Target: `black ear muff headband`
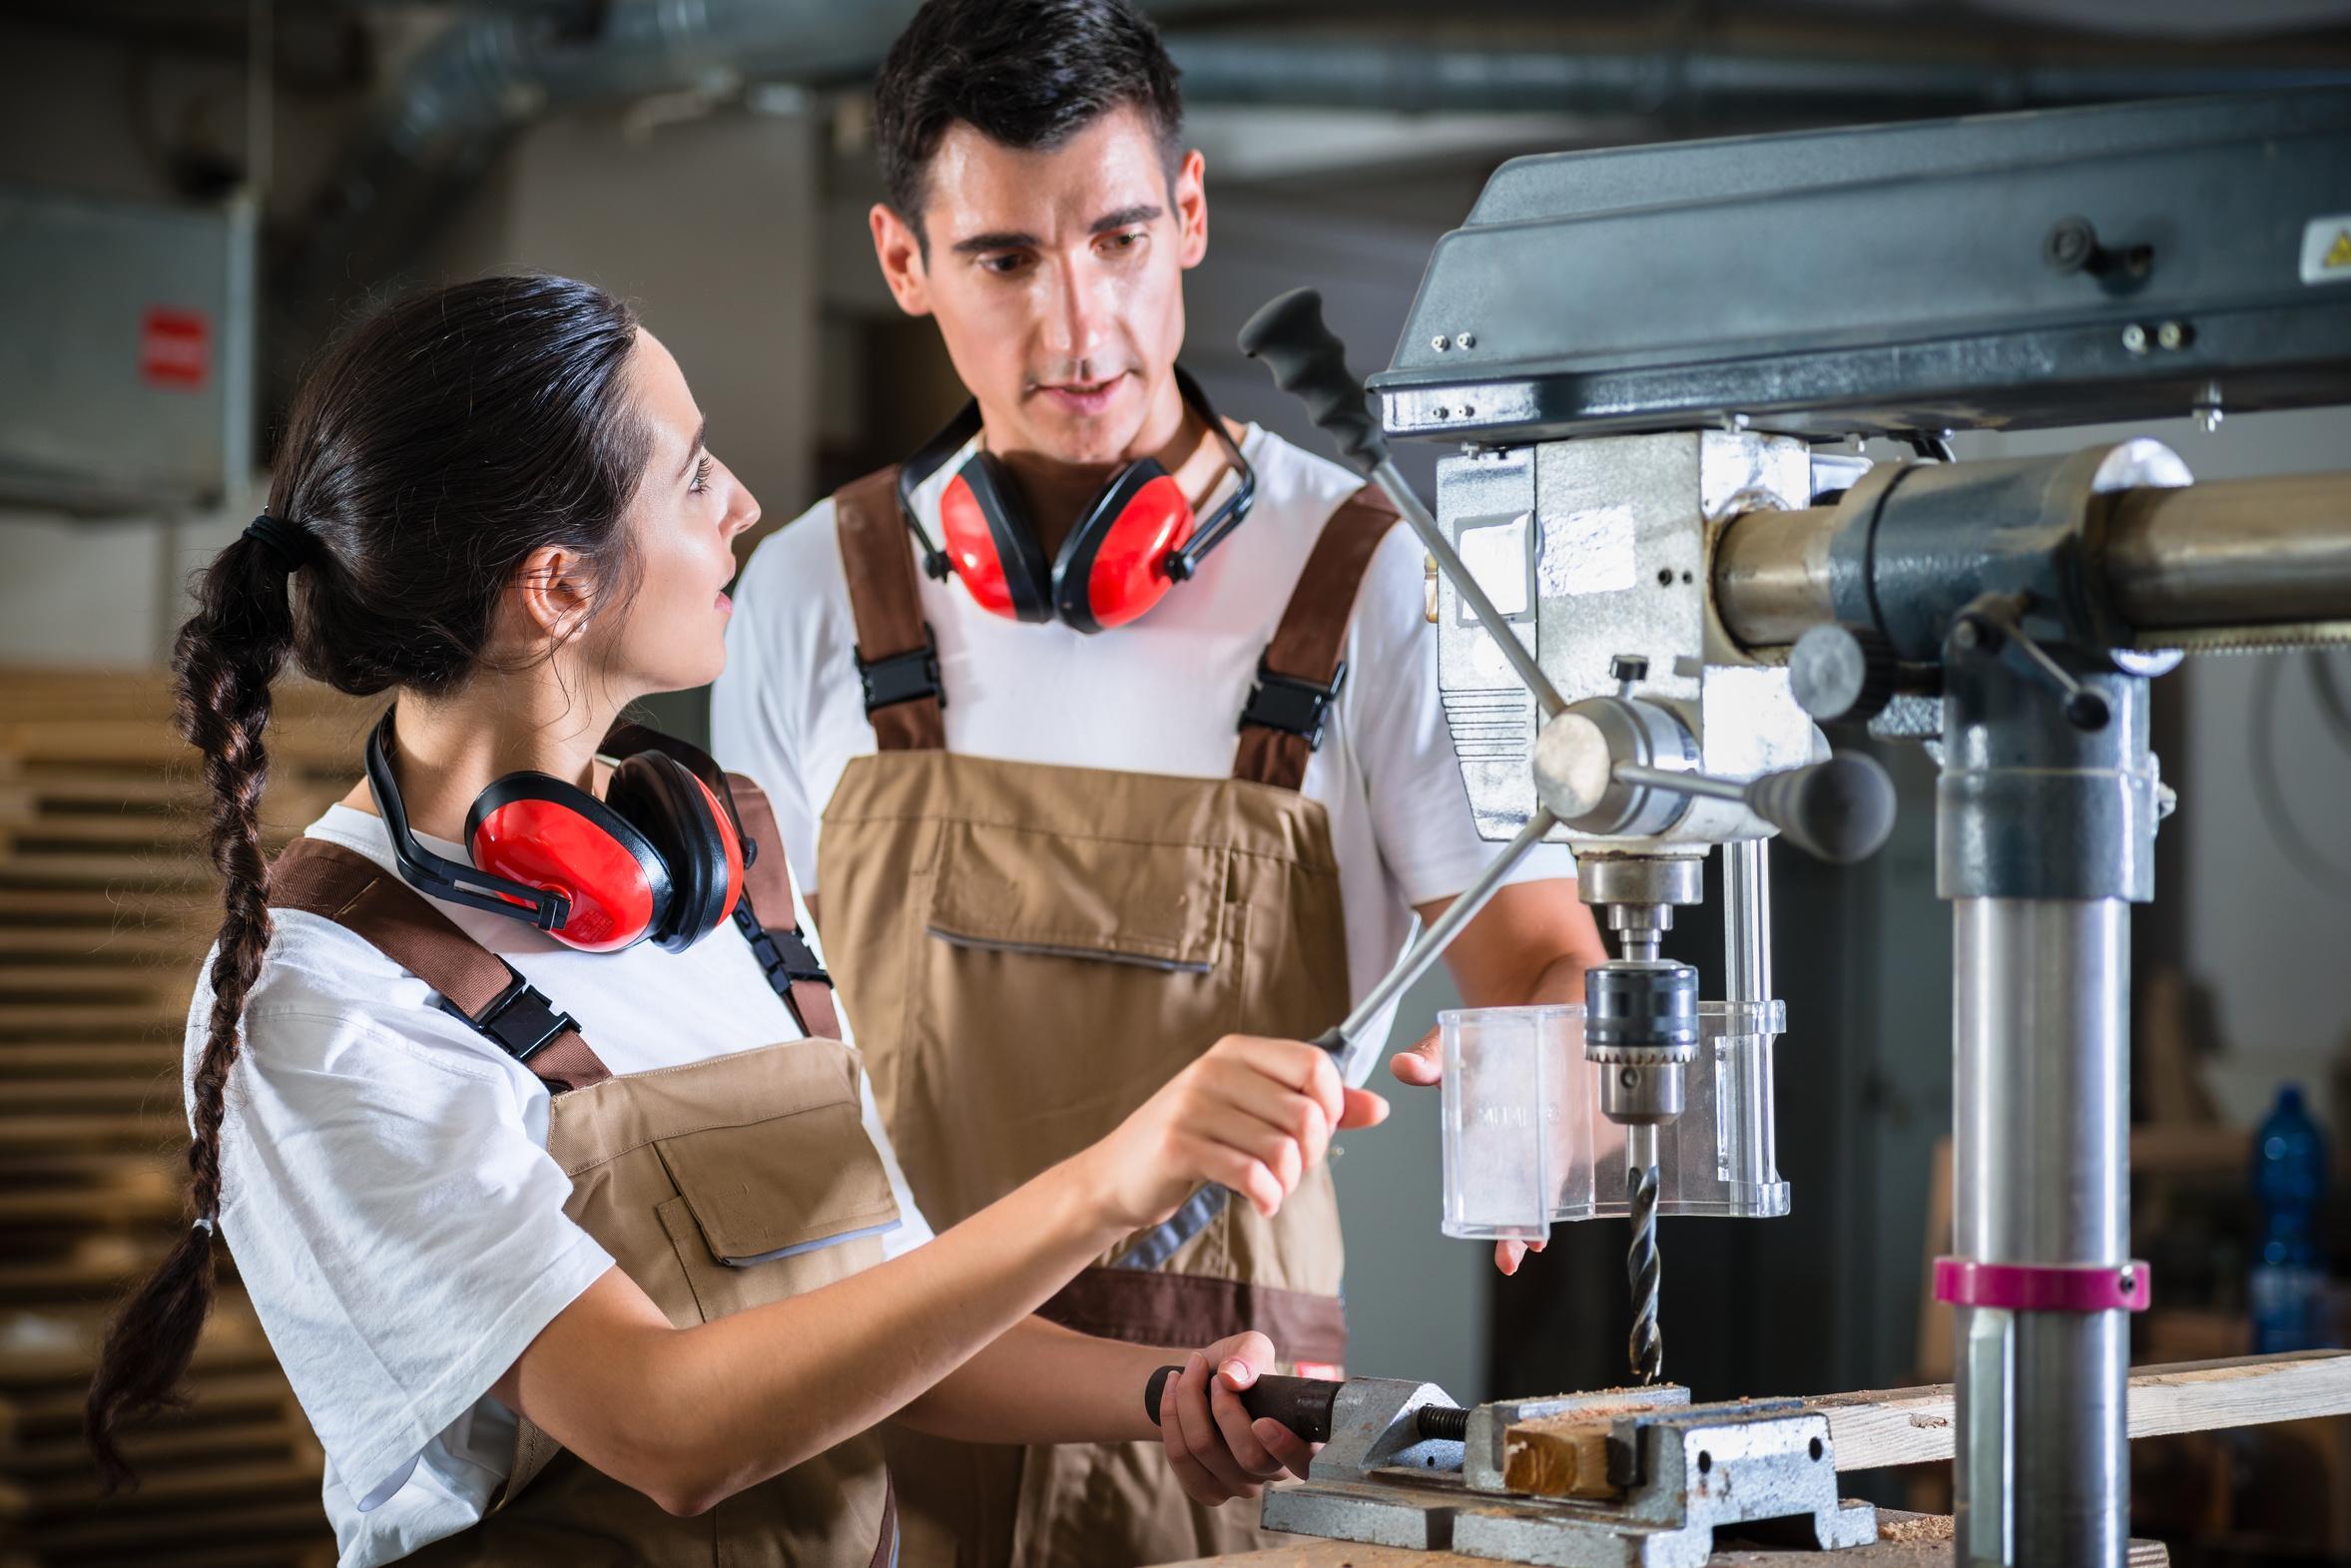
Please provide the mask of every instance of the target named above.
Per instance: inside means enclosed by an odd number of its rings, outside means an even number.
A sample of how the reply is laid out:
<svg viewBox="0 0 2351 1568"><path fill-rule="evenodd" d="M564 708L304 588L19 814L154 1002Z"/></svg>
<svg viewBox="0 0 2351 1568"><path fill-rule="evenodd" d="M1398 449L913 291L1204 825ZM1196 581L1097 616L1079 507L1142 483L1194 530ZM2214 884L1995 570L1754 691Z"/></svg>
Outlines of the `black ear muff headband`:
<svg viewBox="0 0 2351 1568"><path fill-rule="evenodd" d="M369 788L388 831L399 875L413 887L448 901L508 916L527 916L536 929L552 932L570 916L570 901L562 894L485 872L427 850L413 834L388 758L396 709L388 709L365 743L364 760Z"/></svg>

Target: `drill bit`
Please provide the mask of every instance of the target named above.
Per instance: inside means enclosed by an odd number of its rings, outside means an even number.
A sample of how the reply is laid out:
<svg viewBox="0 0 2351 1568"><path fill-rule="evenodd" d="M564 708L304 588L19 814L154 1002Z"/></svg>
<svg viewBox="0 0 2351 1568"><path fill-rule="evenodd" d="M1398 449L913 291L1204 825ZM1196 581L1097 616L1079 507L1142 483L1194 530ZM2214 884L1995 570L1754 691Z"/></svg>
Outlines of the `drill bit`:
<svg viewBox="0 0 2351 1568"><path fill-rule="evenodd" d="M1627 1128L1627 1184L1632 1232L1626 1267L1633 1312L1628 1348L1631 1371L1638 1382L1646 1386L1661 1380L1662 1358L1659 1310L1660 1262L1657 1241L1659 1174L1656 1156L1656 1129L1652 1124Z"/></svg>

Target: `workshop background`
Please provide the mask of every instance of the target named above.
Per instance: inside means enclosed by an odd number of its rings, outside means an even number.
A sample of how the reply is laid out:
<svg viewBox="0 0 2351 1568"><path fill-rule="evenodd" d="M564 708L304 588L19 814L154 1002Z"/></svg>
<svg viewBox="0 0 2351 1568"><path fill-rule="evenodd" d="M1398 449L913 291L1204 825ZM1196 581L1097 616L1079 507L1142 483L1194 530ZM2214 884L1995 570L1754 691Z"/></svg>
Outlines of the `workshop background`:
<svg viewBox="0 0 2351 1568"><path fill-rule="evenodd" d="M673 7L642 0L0 0L0 1563L323 1563L316 1453L249 1319L229 1312L204 1351L192 1408L138 1442L151 1478L136 1500L100 1499L75 1436L91 1324L175 1223L179 1020L213 907L160 670L191 574L258 510L272 435L298 370L336 324L395 284L518 266L572 273L631 297L683 361L723 453L780 525L831 486L900 456L960 399L929 325L897 316L874 267L865 215L878 193L865 87L908 0L794 0ZM1212 252L1189 285L1189 363L1220 408L1326 450L1299 407L1232 346L1239 322L1278 290L1315 283L1363 372L1385 364L1432 246L1514 153L2351 79L2351 5L2335 0L1734 0L1652 5L1358 0L1159 0L1212 195ZM2339 1135L2351 1108L2351 655L2201 657L2158 684L2156 749L2183 807L2161 830L2157 902L2135 914L2136 1246L2164 1284L2134 1360L2227 1355L2247 1348L2256 1128L2289 1082ZM1948 1330L1921 1299L1950 1198L1937 1176L1951 1115L1949 911L1932 896L1932 772L1916 750L1887 750L1903 808L1891 848L1850 870L1777 854L1776 965L1791 1024L1779 1052L1780 1158L1796 1204L1786 1221L1668 1223L1667 1369L1703 1396L1823 1392L1948 1378ZM1494 1278L1484 1247L1441 1238L1437 1093L1400 1091L1392 1123L1344 1141L1353 1370L1434 1379L1461 1400L1618 1381L1623 1361L1622 1226L1571 1227L1514 1282ZM2138 1527L2195 1561L2351 1560L2351 1436L2335 1421L2138 1445ZM2228 418L2211 429L2150 425L2204 479L2338 468L2351 444L2351 409ZM270 823L291 832L355 773L357 720L336 700L290 701ZM2120 431L1958 436L1961 456L2078 449ZM1720 984L1719 940L1701 912L1668 947ZM1932 1474L1854 1478L1884 1501L1935 1495ZM1441 973L1407 999L1406 1029L1453 1000ZM2348 1259L2338 1137L2330 1256ZM662 704L665 723L702 733L701 696ZM1439 448L1401 449L1425 483Z"/></svg>

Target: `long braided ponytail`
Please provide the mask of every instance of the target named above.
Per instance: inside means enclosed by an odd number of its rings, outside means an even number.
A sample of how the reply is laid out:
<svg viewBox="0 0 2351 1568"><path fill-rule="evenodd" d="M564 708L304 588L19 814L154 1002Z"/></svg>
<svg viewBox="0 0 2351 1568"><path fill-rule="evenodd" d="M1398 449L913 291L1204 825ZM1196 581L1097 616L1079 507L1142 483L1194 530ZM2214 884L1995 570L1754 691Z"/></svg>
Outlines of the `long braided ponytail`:
<svg viewBox="0 0 2351 1568"><path fill-rule="evenodd" d="M292 657L307 675L358 698L395 690L429 698L455 690L481 666L499 599L531 552L553 544L574 552L624 599L633 567L624 515L647 458L650 438L628 394L625 367L639 332L633 311L593 286L560 277L504 275L408 294L360 323L303 383L284 436L267 514L204 571L174 654L181 731L200 753L212 802L206 840L225 892L204 1044L190 1074L189 1225L157 1272L134 1291L110 1325L85 1407L85 1435L109 1487L135 1480L117 1445L118 1426L172 1403L215 1298L214 1242L224 1201L222 1127L249 999L273 934L259 810L268 776L272 685Z"/></svg>

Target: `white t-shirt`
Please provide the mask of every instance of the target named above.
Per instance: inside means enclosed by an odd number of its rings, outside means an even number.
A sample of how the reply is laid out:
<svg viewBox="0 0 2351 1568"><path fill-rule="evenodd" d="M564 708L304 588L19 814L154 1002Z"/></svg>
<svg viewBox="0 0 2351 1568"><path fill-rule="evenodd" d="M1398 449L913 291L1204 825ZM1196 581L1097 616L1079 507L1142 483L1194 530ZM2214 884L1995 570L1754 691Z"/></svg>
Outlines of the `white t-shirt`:
<svg viewBox="0 0 2351 1568"><path fill-rule="evenodd" d="M606 1252L562 1211L571 1184L546 1151L549 1092L527 1069L436 1004L426 984L334 921L284 910L245 1014L245 1045L228 1081L220 1226L266 1332L326 1454L323 1495L343 1568L389 1562L476 1522L509 1469L516 1418L487 1391L546 1324L613 1264ZM678 954L647 943L613 954L580 953L517 921L435 900L435 906L578 1020L585 1038L614 1074L640 1073L802 1036L732 923ZM378 816L337 803L307 831L391 867L390 840ZM891 1153L869 1087L864 1114L903 1218L883 1247L893 1257L930 1237ZM189 1071L204 1047L212 988L204 983L193 1001L187 1037ZM464 860L460 845L421 837L438 854Z"/></svg>
<svg viewBox="0 0 2351 1568"><path fill-rule="evenodd" d="M955 754L1200 779L1232 776L1240 717L1263 655L1326 520L1361 483L1350 471L1250 425L1241 444L1257 475L1257 497L1247 519L1145 617L1092 636L1062 625L1022 623L981 609L959 582L918 577L921 610L938 646L947 748ZM1501 847L1479 839L1439 696L1435 630L1425 619L1425 556L1419 541L1401 523L1385 538L1366 575L1344 646L1347 680L1305 774L1302 792L1326 805L1340 877L1352 993L1359 998L1376 983L1417 929L1416 905L1462 892ZM714 748L722 761L767 783L794 868L813 868L821 814L851 760L877 750L855 663L856 631L830 497L760 545L737 583L727 666L713 692ZM1510 882L1575 875L1567 849L1542 844L1512 870ZM937 500L963 459L958 455L916 493L916 512L935 541ZM1384 1038L1394 1013L1377 1021L1373 1038Z"/></svg>

